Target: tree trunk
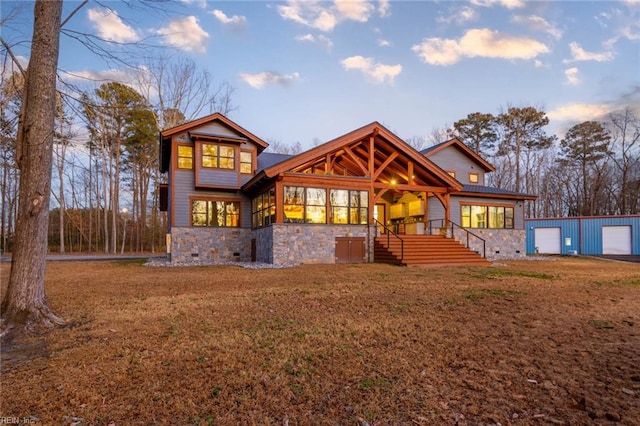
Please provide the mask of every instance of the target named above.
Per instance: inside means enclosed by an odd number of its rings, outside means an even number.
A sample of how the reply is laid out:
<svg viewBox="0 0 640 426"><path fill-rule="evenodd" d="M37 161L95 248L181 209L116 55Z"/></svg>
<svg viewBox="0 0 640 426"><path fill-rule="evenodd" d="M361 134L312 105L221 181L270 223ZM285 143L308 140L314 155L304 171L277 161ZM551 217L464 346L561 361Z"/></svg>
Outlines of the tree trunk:
<svg viewBox="0 0 640 426"><path fill-rule="evenodd" d="M18 134L17 158L21 173L19 188L19 202L14 249L8 288L2 304L0 335L4 336L13 328L23 327L28 330L64 324L63 320L52 313L46 300L45 291L45 264L47 249L47 233L52 170L52 159L55 118L56 78L61 20L62 1L37 0L34 9L34 30Z"/></svg>

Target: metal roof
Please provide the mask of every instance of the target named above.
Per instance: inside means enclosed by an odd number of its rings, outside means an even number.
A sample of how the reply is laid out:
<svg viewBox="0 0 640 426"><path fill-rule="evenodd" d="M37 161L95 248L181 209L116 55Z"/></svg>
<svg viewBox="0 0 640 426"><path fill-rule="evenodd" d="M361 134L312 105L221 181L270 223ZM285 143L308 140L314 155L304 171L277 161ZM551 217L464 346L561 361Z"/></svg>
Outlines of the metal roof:
<svg viewBox="0 0 640 426"><path fill-rule="evenodd" d="M258 172L293 157L293 155L274 153L262 152L257 158L257 168Z"/></svg>
<svg viewBox="0 0 640 426"><path fill-rule="evenodd" d="M485 194L498 195L503 195L525 197L533 197L532 195L524 193L498 188L480 185L463 184L462 192L473 193Z"/></svg>

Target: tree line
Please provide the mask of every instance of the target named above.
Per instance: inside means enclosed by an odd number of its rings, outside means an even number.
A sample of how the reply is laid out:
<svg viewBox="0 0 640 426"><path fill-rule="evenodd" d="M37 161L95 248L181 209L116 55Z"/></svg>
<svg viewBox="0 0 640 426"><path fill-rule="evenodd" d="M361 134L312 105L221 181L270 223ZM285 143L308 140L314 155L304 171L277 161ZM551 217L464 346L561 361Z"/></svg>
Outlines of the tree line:
<svg viewBox="0 0 640 426"><path fill-rule="evenodd" d="M159 186L167 179L158 172L158 131L180 124L203 113L219 112L228 113L233 109L231 102L232 87L224 82L213 92L209 73L197 69L192 61L181 59L171 61L161 58L138 73L130 85L112 81L73 96L59 90L56 98L53 161L52 210L49 218L48 251L64 252L87 252L158 251L164 249L167 215L159 211ZM0 180L0 249L4 252L11 251L13 233L17 216L19 171L16 148L18 125L24 91L24 76L18 72L0 80L0 162L2 169Z"/></svg>
<svg viewBox="0 0 640 426"><path fill-rule="evenodd" d="M551 217L640 214L640 117L637 110L627 107L610 113L598 120L585 120L574 125L561 136L547 134L544 129L550 122L544 111L533 107L509 107L498 115L477 112L455 122L449 133L459 137L473 150L494 164L497 170L489 175L489 185L505 189L537 195L536 203L528 206L526 214L530 217Z"/></svg>

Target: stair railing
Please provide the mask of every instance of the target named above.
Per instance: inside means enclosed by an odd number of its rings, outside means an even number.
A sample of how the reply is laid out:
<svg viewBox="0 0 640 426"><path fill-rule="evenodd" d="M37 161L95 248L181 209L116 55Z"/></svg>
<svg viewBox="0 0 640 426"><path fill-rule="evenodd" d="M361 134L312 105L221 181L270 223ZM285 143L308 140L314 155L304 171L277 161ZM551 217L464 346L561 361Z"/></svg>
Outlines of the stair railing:
<svg viewBox="0 0 640 426"><path fill-rule="evenodd" d="M400 241L401 245L401 257L400 261L403 262L404 258L404 241L397 233L393 231L388 227L387 226L376 219L373 220L380 226L385 229L386 233L387 245L387 247L390 247L390 239L391 235L392 235Z"/></svg>
<svg viewBox="0 0 640 426"><path fill-rule="evenodd" d="M486 240L474 233L452 221L448 221L449 225L450 226L446 226L447 221L444 219L433 219L428 221L428 227L429 235L433 235L434 224L440 224L440 226L436 226L436 228L442 230L446 230L450 229L451 233L450 237L446 235L446 231L443 236L450 238L454 238L454 231L456 228L461 230L465 232L466 240L465 247L471 250L469 240L470 236L474 237L478 240L482 242L482 257L486 259Z"/></svg>

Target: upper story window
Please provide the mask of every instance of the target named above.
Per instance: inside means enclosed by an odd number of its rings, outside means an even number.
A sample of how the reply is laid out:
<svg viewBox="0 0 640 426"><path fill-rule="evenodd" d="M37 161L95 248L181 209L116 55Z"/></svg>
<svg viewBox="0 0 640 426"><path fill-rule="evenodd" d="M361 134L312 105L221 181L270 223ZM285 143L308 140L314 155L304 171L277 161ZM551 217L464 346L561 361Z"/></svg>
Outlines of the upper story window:
<svg viewBox="0 0 640 426"><path fill-rule="evenodd" d="M447 171L447 172L451 177L456 178L456 172L454 171Z"/></svg>
<svg viewBox="0 0 640 426"><path fill-rule="evenodd" d="M229 169L233 170L235 167L235 147L208 143L202 143L202 167L211 168Z"/></svg>
<svg viewBox="0 0 640 426"><path fill-rule="evenodd" d="M193 169L193 147L184 145L178 145L177 150L177 167L180 169Z"/></svg>
<svg viewBox="0 0 640 426"><path fill-rule="evenodd" d="M253 173L253 157L252 152L249 152L244 151L240 152L240 173L249 174Z"/></svg>
<svg viewBox="0 0 640 426"><path fill-rule="evenodd" d="M479 183L479 174L477 173L469 173L469 183L475 184Z"/></svg>

